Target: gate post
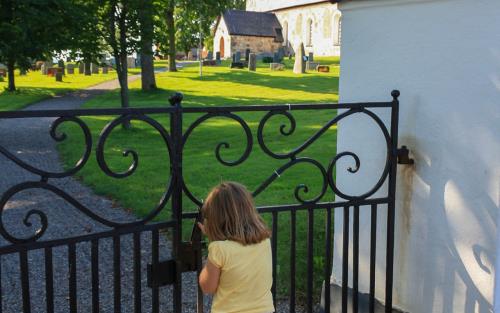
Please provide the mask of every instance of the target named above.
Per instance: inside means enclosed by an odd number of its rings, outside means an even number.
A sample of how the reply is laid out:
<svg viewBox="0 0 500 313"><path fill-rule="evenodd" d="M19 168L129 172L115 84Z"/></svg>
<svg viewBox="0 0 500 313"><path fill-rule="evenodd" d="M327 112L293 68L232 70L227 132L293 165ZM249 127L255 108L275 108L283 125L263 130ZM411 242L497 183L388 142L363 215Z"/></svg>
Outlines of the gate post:
<svg viewBox="0 0 500 313"><path fill-rule="evenodd" d="M386 272L386 292L385 309L386 313L392 313L393 279L394 257L395 206L396 188L396 180L398 157L398 138L399 104L398 98L400 94L399 90L394 90L390 93L393 98L391 110L391 128L390 132L391 138L391 146L390 165L388 199L389 197L387 219L387 239Z"/></svg>
<svg viewBox="0 0 500 313"><path fill-rule="evenodd" d="M173 291L173 307L175 313L182 313L182 270L181 272L182 265L179 256L182 239L182 194L183 190L182 186L182 149L183 145L182 122L182 108L181 103L184 96L180 93L174 93L169 99L170 104L175 108L174 112L170 114L170 130L172 141L171 171L172 179L172 195L171 202L172 218L176 223L173 239L173 256L176 261L176 276Z"/></svg>

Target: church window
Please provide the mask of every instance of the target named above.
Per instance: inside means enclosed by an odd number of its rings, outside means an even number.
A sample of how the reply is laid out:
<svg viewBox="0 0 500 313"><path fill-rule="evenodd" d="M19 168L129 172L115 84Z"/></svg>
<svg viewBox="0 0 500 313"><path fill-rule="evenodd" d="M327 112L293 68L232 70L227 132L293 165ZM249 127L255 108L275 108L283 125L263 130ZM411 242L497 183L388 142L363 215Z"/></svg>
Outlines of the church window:
<svg viewBox="0 0 500 313"><path fill-rule="evenodd" d="M333 43L335 46L339 46L341 45L342 29L342 19L341 15L336 15L334 19L334 26L333 39Z"/></svg>
<svg viewBox="0 0 500 313"><path fill-rule="evenodd" d="M313 27L313 23L312 19L308 19L306 26L307 26L306 33L306 45L308 46L312 46L312 39Z"/></svg>
<svg viewBox="0 0 500 313"><path fill-rule="evenodd" d="M284 43L283 41L284 46L288 46L288 23L286 20L283 25L283 31L284 39Z"/></svg>

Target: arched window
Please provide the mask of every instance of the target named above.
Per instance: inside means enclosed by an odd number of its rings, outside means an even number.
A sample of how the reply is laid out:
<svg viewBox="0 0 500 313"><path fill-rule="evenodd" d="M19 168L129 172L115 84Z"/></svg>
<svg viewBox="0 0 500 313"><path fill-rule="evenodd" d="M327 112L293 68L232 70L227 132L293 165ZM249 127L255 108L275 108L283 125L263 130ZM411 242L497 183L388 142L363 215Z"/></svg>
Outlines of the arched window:
<svg viewBox="0 0 500 313"><path fill-rule="evenodd" d="M284 46L288 46L288 23L286 20L283 24L283 28L284 42L283 41Z"/></svg>
<svg viewBox="0 0 500 313"><path fill-rule="evenodd" d="M342 34L341 33L342 21L342 17L339 13L338 15L336 15L334 19L334 23L333 28L334 26L333 37L333 44L336 46L340 46L341 44L341 38Z"/></svg>
<svg viewBox="0 0 500 313"><path fill-rule="evenodd" d="M313 45L312 42L313 27L313 23L312 19L308 19L306 25L306 46L310 46L309 47Z"/></svg>

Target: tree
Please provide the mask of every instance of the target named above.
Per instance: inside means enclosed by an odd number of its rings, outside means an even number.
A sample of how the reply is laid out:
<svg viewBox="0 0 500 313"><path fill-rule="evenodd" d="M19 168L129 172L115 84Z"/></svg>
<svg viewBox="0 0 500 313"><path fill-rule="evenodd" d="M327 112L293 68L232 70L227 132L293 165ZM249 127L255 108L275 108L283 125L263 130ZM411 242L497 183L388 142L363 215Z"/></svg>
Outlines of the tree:
<svg viewBox="0 0 500 313"><path fill-rule="evenodd" d="M97 0L100 5L100 22L105 39L111 48L116 64L116 70L120 86L121 107L125 108L129 107L128 76L128 67L127 60L128 56L137 50L139 43L140 34L138 12L138 0ZM130 128L130 123L128 122L123 125L126 128Z"/></svg>
<svg viewBox="0 0 500 313"><path fill-rule="evenodd" d="M2 0L0 8L0 51L0 62L6 63L8 72L8 91L16 91L14 71L17 65L21 70L28 70L31 66L33 60L49 57L51 50L57 46L59 35L55 30L63 24L63 20L58 11L61 6L61 1L51 0L27 0L23 1L9 0Z"/></svg>
<svg viewBox="0 0 500 313"><path fill-rule="evenodd" d="M168 55L169 63L168 67L170 72L174 72L177 71L176 66L176 45L175 34L176 32L175 27L174 14L176 2L175 0L167 0L168 2L167 7L165 11L165 16L168 35Z"/></svg>
<svg viewBox="0 0 500 313"><path fill-rule="evenodd" d="M154 63L152 47L153 46L154 28L154 22L155 8L152 0L141 0L140 3L139 13L140 31L141 42L140 43L141 71L141 76L142 90L149 90L156 89L156 84L154 72Z"/></svg>

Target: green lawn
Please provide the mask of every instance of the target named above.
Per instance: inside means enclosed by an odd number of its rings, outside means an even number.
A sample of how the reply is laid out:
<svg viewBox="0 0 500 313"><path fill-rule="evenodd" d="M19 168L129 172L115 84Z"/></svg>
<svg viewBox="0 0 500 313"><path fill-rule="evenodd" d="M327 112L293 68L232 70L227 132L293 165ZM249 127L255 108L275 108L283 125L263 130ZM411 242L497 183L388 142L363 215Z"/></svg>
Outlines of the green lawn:
<svg viewBox="0 0 500 313"><path fill-rule="evenodd" d="M140 82L132 83L130 96L132 105L138 107L168 106L168 98L175 90L184 93L183 106L216 106L262 104L337 102L339 69L337 58L321 59L322 64L332 64L332 73L312 73L301 75L292 74L292 60L287 60L287 70L282 72L270 72L266 64L260 64L257 73L244 70L231 70L226 66L204 68L204 77L199 79L197 65L187 66L175 73L162 73L157 75L159 90L147 93L140 91ZM242 154L246 144L243 131L237 123L226 118L215 118L207 120L194 131L185 146L183 153L184 178L188 186L197 198L203 198L212 186L223 180L235 180L243 183L253 191L278 168L287 161L271 159L259 147L256 138L258 124L265 112L237 113L247 121L254 137L254 145L250 157L241 165L234 167L223 166L216 160L214 152L217 144L224 141L230 144L230 148L221 148L221 157L226 160L237 160ZM169 159L164 145L156 132L144 123L134 122L132 131L125 131L120 127L116 128L106 143L105 150L106 159L113 171L124 171L130 164L131 159L121 156L121 150L133 148L139 155L139 166L135 174L127 178L118 180L106 176L98 167L94 156L79 174L79 178L98 193L114 199L122 206L142 216L149 212L159 200L169 176ZM336 116L336 111L292 111L297 123L297 130L290 136L282 136L279 131L280 124L289 125L288 120L281 116L275 116L267 123L264 134L266 142L273 151L284 152L296 147L317 131L326 122ZM297 203L294 197L294 189L300 183L310 186L309 193L301 195L309 200L319 193L322 180L317 169L313 166L300 164L288 170L255 199L258 205L284 204ZM290 213L279 213L278 286L281 295L286 297L289 283L289 259ZM318 210L314 214L314 238L315 293L318 297L323 278L325 223L325 211ZM299 297L304 294L306 275L306 250L307 214L300 211L297 215L297 285ZM311 157L319 161L326 167L336 151L336 128L332 128L300 155ZM59 145L65 164L70 165L77 161L82 151L82 136L77 127L69 123L60 128L68 134L68 139ZM86 104L85 108L107 108L119 106L119 95L116 90L93 99ZM93 133L95 146L99 133L111 117L86 117L85 119ZM185 113L183 123L184 131L200 114ZM156 119L168 130L169 121L168 116L154 115ZM184 197L184 211L191 211L197 209ZM322 200L333 200L333 193L329 190ZM158 219L168 219L170 212L166 209ZM186 235L193 221L185 221Z"/></svg>
<svg viewBox="0 0 500 313"><path fill-rule="evenodd" d="M111 80L116 78L116 73L110 70L109 74L101 74L88 76L77 74L79 69L75 69L75 74L66 74L63 78L63 82L56 82L54 77L50 77L41 74L41 71L28 72L26 76L20 76L18 71L16 71L15 80L17 92L7 92L6 89L8 85L7 78L2 82L0 82L0 111L13 110L21 109L28 105L54 96L89 87L105 81Z"/></svg>

